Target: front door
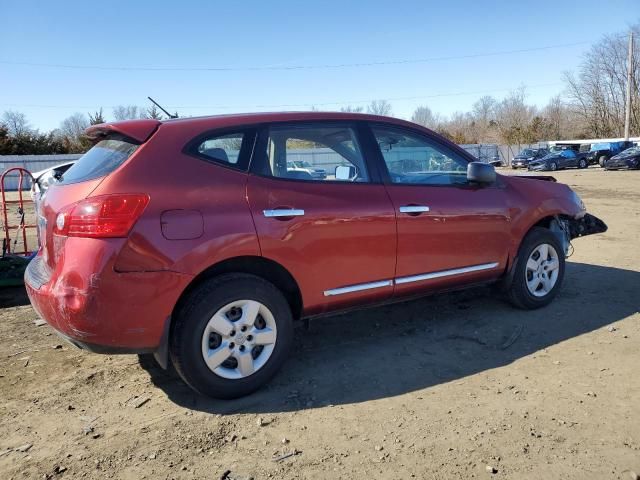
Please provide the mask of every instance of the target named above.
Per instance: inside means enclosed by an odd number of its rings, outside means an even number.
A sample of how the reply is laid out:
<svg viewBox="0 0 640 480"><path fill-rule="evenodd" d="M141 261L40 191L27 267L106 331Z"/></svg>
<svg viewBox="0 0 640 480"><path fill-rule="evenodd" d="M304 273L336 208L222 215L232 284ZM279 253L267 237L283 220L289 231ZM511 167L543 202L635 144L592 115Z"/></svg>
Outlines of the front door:
<svg viewBox="0 0 640 480"><path fill-rule="evenodd" d="M363 302L382 301L392 296L396 254L396 223L394 211L384 186L373 176L364 159L358 138L358 127L347 123L316 122L301 124L272 125L263 130L257 143L248 182L248 198L259 239L262 255L277 262L289 271L301 289L305 314L310 315Z"/></svg>
<svg viewBox="0 0 640 480"><path fill-rule="evenodd" d="M427 134L394 126L372 125L372 132L379 149L379 156L385 170L388 191L397 216L398 242L397 264L395 276L396 292L399 296L425 290L444 288L498 277L504 270L507 262L510 237L509 217L505 194L499 180L493 185L483 186L467 183L466 174L468 161L465 156Z"/></svg>

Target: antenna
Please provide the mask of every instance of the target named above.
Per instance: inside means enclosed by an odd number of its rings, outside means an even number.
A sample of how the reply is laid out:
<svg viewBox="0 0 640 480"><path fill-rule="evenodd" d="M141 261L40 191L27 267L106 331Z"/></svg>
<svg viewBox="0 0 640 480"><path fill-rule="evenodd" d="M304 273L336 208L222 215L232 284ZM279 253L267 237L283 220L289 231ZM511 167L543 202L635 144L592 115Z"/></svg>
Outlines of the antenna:
<svg viewBox="0 0 640 480"><path fill-rule="evenodd" d="M159 104L152 98L150 96L146 97L155 105L159 108L171 119L179 118L178 117L177 111L176 113L172 115Z"/></svg>

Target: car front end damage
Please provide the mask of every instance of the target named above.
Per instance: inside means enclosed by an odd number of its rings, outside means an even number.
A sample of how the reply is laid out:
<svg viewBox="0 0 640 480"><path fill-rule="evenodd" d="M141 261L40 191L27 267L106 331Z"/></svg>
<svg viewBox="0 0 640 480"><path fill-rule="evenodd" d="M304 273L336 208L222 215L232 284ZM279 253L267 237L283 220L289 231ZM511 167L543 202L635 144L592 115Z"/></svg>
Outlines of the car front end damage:
<svg viewBox="0 0 640 480"><path fill-rule="evenodd" d="M564 251L566 257L569 253L569 248L573 239L589 235L606 232L608 227L602 220L591 214L585 212L577 217L559 216L554 217L549 226L550 230L557 235Z"/></svg>
<svg viewBox="0 0 640 480"><path fill-rule="evenodd" d="M531 171L545 171L549 170L549 167L546 161L533 161L535 162L530 162L528 165L528 170Z"/></svg>

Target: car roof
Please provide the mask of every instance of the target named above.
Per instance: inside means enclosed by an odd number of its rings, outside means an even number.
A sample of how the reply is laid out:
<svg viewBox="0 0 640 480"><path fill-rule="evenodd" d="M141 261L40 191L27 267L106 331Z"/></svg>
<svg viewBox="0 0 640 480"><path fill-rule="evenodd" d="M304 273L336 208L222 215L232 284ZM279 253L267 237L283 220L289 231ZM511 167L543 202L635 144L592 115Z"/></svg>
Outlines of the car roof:
<svg viewBox="0 0 640 480"><path fill-rule="evenodd" d="M425 128L411 122L391 117L368 114L345 112L329 112L307 111L305 112L270 112L240 113L170 119L161 121L163 125L203 126L206 125L212 128L237 125L282 122L314 121L318 120L333 121L363 121L389 123L415 128Z"/></svg>

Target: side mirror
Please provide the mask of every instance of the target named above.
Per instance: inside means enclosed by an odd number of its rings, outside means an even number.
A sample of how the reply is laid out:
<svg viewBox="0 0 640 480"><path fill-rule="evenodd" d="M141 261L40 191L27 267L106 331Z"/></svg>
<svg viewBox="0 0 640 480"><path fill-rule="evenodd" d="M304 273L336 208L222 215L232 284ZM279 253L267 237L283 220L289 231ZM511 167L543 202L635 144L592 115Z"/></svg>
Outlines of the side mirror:
<svg viewBox="0 0 640 480"><path fill-rule="evenodd" d="M467 180L470 182L485 184L490 184L495 182L496 178L496 174L495 169L492 165L480 162L469 162L467 169Z"/></svg>
<svg viewBox="0 0 640 480"><path fill-rule="evenodd" d="M356 167L354 166L336 166L335 171L335 176L336 180L350 181L356 178L357 174Z"/></svg>

